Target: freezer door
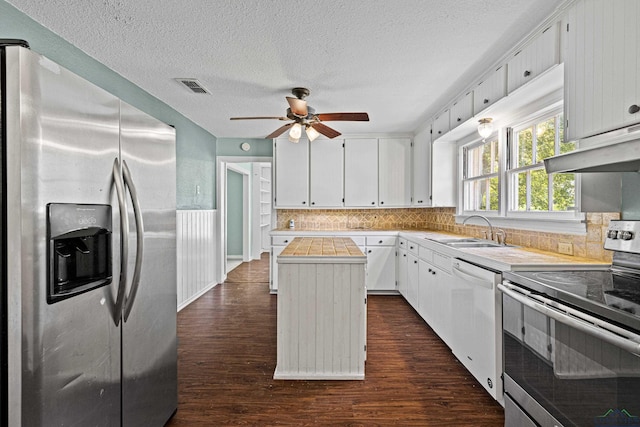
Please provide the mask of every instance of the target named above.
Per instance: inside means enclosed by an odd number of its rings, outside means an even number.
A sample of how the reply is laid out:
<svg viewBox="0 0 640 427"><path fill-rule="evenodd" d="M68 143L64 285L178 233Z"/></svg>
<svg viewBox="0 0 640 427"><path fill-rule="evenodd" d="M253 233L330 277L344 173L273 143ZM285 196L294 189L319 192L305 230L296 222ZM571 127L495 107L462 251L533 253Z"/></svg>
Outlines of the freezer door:
<svg viewBox="0 0 640 427"><path fill-rule="evenodd" d="M123 426L161 426L168 420L177 408L177 348L176 325L177 302L176 291L176 223L175 130L165 124L125 103L121 103L121 147L124 170L130 180L129 193L129 278L123 318L123 386ZM142 223L136 220L133 205L137 202ZM136 291L136 259L138 255L139 283ZM141 232L143 248L139 251Z"/></svg>
<svg viewBox="0 0 640 427"><path fill-rule="evenodd" d="M7 189L8 296L9 362L9 425L69 425L116 426L120 424L120 336L113 307L121 261L116 250L112 252L113 279L111 283L55 303L47 303L47 204L54 203L113 205L112 244L116 249L120 244L119 217L112 186L112 166L119 153L119 102L117 98L43 57L25 48L8 47L6 51L7 65L6 79Z"/></svg>

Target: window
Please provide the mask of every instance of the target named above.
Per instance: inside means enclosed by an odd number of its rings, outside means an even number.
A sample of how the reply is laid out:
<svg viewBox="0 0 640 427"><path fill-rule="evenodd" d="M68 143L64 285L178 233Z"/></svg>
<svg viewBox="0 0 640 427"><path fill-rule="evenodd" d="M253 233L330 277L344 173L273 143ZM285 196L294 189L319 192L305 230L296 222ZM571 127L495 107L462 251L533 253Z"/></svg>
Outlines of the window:
<svg viewBox="0 0 640 427"><path fill-rule="evenodd" d="M499 141L496 135L486 142L463 148L464 164L463 189L464 199L464 211L499 211L500 207L499 173L500 173Z"/></svg>
<svg viewBox="0 0 640 427"><path fill-rule="evenodd" d="M563 143L563 115L559 113L510 130L510 162L508 166L507 175L509 186L509 212L574 212L576 208L576 175L571 173L555 174L547 174L544 168L543 159L559 154L573 151L576 147L574 142Z"/></svg>

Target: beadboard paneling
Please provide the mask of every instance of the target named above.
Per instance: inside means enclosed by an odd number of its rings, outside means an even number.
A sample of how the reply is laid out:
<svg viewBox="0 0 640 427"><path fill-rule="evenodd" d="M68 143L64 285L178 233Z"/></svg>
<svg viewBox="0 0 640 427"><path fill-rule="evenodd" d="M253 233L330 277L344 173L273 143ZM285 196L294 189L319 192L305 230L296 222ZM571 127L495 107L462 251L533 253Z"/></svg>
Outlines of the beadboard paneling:
<svg viewBox="0 0 640 427"><path fill-rule="evenodd" d="M177 210L177 298L178 312L211 288L216 285L216 221L217 212L213 210Z"/></svg>

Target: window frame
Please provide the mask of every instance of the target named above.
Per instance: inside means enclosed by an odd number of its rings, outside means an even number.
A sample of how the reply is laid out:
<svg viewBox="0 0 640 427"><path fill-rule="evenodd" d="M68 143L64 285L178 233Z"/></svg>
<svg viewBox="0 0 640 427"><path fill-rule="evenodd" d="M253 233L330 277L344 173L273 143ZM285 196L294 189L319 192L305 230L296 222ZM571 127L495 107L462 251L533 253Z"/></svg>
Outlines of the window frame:
<svg viewBox="0 0 640 427"><path fill-rule="evenodd" d="M458 207L455 218L459 222L469 215L478 214L488 217L495 226L524 229L536 231L579 233L584 233L586 229L585 222L586 214L581 211L581 174L575 174L575 208L571 211L516 211L510 210L511 199L514 195L508 167L514 156L512 149L513 141L513 135L509 133L514 129L524 129L532 124L563 113L562 100L546 106L538 107L535 112L528 114L522 114L510 120L501 121L496 130L486 141L498 136L500 158L499 167L499 211L485 211L465 210L465 184L466 162L465 149L470 149L482 144L482 139L476 134L459 141ZM556 144L562 143L556 135ZM536 168L540 165L533 166L529 168Z"/></svg>
<svg viewBox="0 0 640 427"><path fill-rule="evenodd" d="M503 192L502 187L503 187L502 166L504 154L503 144L498 130L486 138L477 140L469 144L462 146L460 152L462 157L461 178L461 186L462 190L461 207L462 211L471 214L480 214L492 216L499 215L502 209ZM488 209L491 202L487 203L487 209L483 210L466 210L465 207L466 194L463 189L467 188L465 184L482 180L489 180L493 178L498 178L498 184L497 194L498 200L498 209L494 210ZM470 177L467 176L469 163L468 152L474 149L493 142L497 141L498 168L496 172L492 172L485 174L481 174Z"/></svg>

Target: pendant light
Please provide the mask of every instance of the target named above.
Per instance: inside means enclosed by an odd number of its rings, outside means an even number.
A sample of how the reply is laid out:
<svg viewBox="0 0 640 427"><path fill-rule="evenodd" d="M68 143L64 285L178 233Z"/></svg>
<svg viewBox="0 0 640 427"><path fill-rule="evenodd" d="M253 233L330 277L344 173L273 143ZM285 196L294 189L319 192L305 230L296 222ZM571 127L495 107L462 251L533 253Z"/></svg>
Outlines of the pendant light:
<svg viewBox="0 0 640 427"><path fill-rule="evenodd" d="M484 118L479 120L478 131L479 135L483 138L483 141L492 134L493 130L492 118Z"/></svg>

